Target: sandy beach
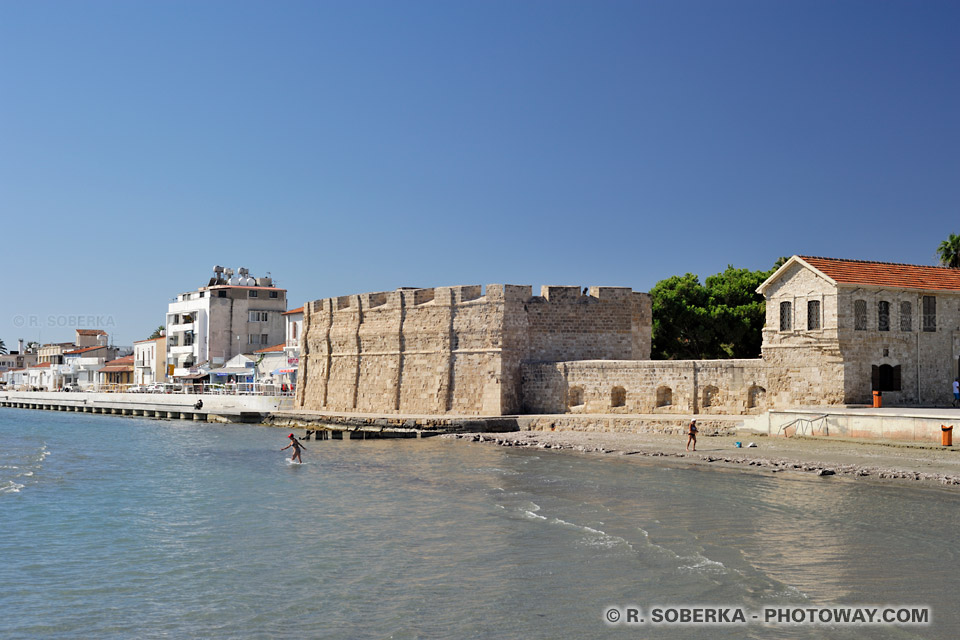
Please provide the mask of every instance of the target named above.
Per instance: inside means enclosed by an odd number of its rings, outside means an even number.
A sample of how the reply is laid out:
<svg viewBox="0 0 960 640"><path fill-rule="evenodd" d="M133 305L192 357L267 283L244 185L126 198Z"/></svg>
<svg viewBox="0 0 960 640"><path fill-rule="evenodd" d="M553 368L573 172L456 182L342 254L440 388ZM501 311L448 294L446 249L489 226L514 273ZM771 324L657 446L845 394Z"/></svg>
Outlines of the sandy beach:
<svg viewBox="0 0 960 640"><path fill-rule="evenodd" d="M618 433L567 431L525 431L508 434L450 434L442 437L514 447L527 447L581 454L632 457L639 460L668 459L673 463L703 465L761 473L778 473L850 478L865 481L960 489L960 449L923 444L883 441L857 441L832 438L789 438L750 433L699 437L696 451L685 451L686 436L652 433ZM742 442L742 448L736 448L736 441ZM752 441L757 447L747 447Z"/></svg>

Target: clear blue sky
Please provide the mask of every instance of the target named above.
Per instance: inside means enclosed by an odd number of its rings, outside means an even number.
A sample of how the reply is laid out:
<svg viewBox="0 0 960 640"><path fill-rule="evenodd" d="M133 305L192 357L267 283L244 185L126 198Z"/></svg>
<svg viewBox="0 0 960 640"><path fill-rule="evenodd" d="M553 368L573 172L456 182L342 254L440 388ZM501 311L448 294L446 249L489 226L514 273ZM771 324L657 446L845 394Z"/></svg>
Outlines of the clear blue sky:
<svg viewBox="0 0 960 640"><path fill-rule="evenodd" d="M117 344L131 344L161 323L170 297L205 283L214 264L271 272L296 306L316 298L409 286L493 283L615 285L647 290L662 278L687 271L706 276L732 265L759 270L792 253L932 264L938 243L960 225L960 3L928 1L498 1L66 2L0 2L0 215L6 270L0 332L9 349L18 339L68 340L73 332L49 317L109 317ZM16 327L14 319L32 315L40 327Z"/></svg>

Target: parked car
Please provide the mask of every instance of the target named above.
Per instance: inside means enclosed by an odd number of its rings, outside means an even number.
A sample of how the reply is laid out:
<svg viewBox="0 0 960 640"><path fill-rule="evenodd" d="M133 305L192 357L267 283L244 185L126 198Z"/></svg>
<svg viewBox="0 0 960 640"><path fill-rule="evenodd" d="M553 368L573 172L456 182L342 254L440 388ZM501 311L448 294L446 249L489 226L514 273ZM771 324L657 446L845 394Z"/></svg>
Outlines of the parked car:
<svg viewBox="0 0 960 640"><path fill-rule="evenodd" d="M145 385L132 385L127 390L128 393L145 393L149 391L149 387Z"/></svg>

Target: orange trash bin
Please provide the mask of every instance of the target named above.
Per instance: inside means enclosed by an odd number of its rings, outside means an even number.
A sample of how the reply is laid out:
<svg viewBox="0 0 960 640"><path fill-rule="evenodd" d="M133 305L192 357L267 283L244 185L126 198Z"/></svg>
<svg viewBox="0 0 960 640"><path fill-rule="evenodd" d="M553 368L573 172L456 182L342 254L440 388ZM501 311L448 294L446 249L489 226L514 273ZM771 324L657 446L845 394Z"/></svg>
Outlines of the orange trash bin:
<svg viewBox="0 0 960 640"><path fill-rule="evenodd" d="M952 434L953 426L947 426L941 425L942 433L942 446L952 446Z"/></svg>
<svg viewBox="0 0 960 640"><path fill-rule="evenodd" d="M882 391L873 391L873 408L882 408Z"/></svg>

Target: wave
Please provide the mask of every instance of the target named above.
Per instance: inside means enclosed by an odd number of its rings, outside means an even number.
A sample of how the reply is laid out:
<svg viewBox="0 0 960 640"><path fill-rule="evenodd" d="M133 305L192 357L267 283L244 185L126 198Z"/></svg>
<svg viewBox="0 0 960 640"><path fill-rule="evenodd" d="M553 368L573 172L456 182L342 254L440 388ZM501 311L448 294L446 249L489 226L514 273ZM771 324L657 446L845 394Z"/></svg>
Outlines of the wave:
<svg viewBox="0 0 960 640"><path fill-rule="evenodd" d="M565 527L580 531L585 534L580 542L588 546L609 548L623 546L632 551L633 547L628 540L619 536L612 535L590 526L577 524L557 517L550 517L539 514L541 507L532 501L517 507L516 510L526 519L546 522L547 524ZM502 505L496 505L502 508L507 509Z"/></svg>
<svg viewBox="0 0 960 640"><path fill-rule="evenodd" d="M510 469L504 469L496 467L481 467L466 470L466 473L483 474L512 475L519 475L521 472Z"/></svg>
<svg viewBox="0 0 960 640"><path fill-rule="evenodd" d="M19 493L21 489L25 488L25 485L16 483L10 480L5 484L0 486L0 494L7 493Z"/></svg>
<svg viewBox="0 0 960 640"><path fill-rule="evenodd" d="M43 444L37 449L28 453L20 452L13 455L14 460L10 460L11 464L0 465L0 470L11 472L0 474L0 494L18 493L27 486L25 479L29 479L30 483L36 483L38 479L35 474L43 470L43 463L52 452Z"/></svg>

